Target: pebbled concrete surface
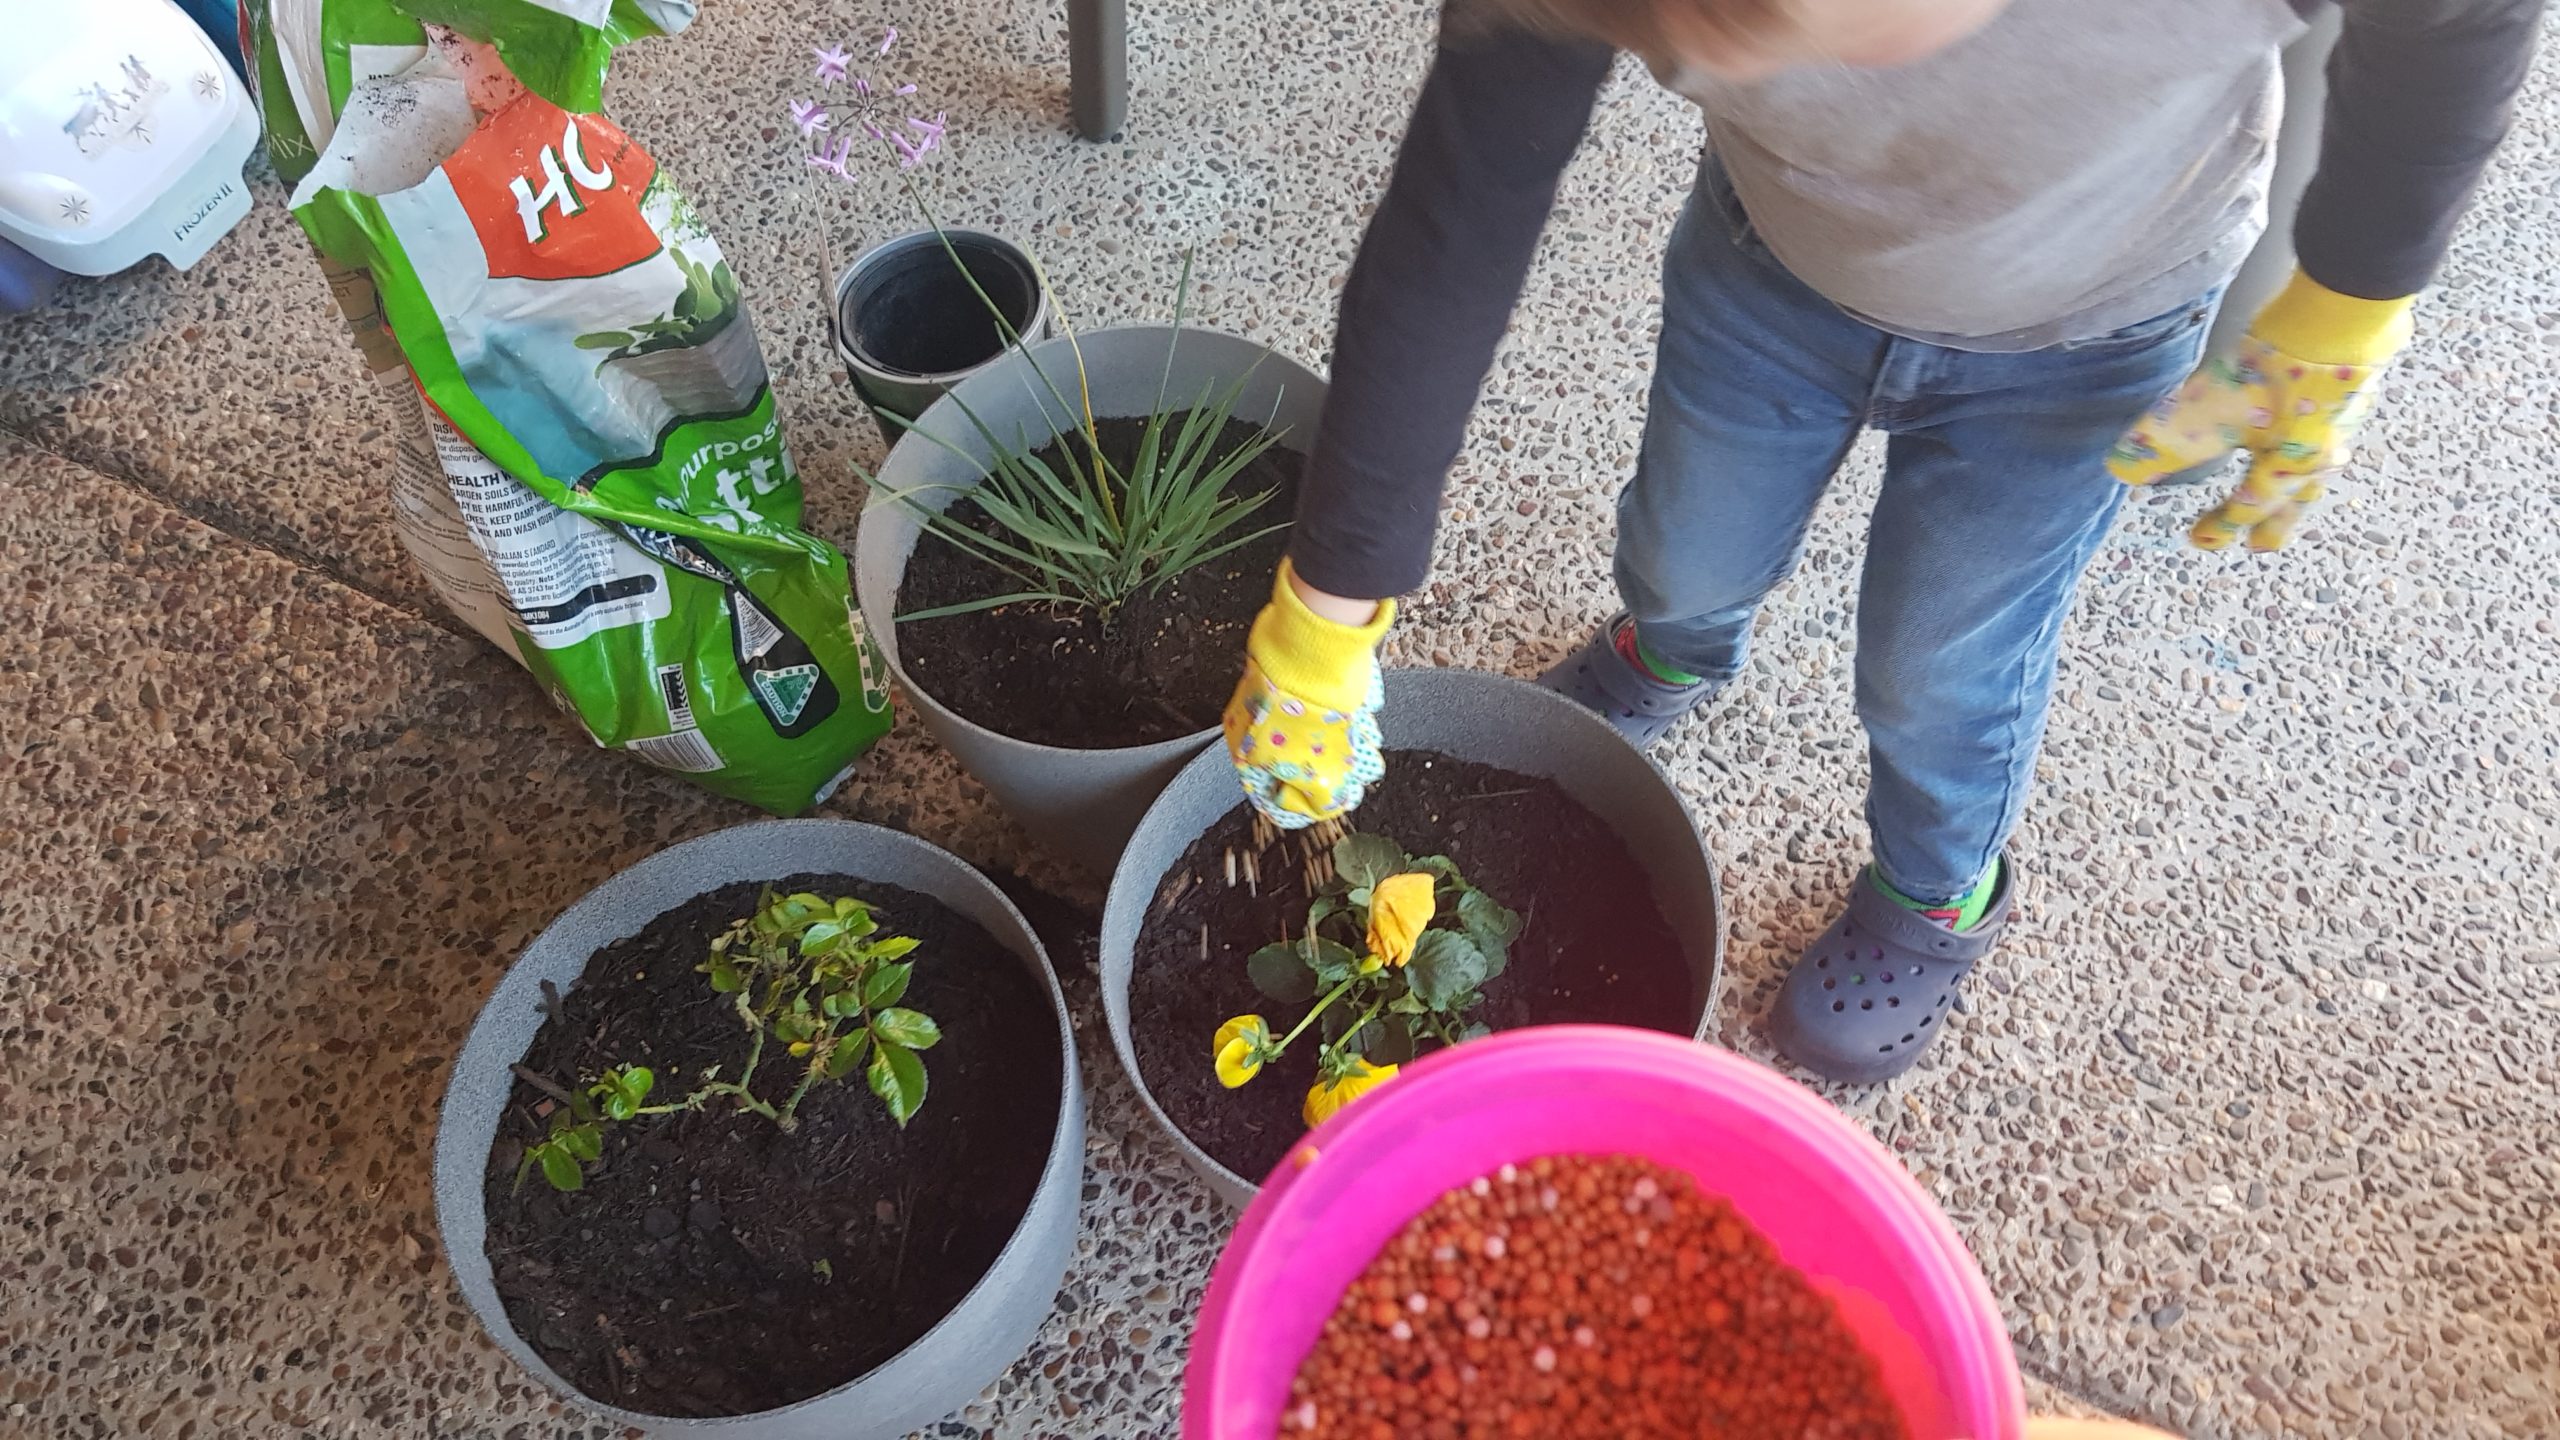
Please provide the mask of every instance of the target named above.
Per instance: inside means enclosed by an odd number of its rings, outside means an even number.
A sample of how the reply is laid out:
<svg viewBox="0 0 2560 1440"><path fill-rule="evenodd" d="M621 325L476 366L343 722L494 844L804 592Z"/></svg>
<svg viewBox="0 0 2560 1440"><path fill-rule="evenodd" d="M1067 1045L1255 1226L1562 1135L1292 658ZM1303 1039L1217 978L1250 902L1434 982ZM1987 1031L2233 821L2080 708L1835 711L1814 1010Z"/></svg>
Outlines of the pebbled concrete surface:
<svg viewBox="0 0 2560 1440"><path fill-rule="evenodd" d="M1946 1046L1912 1079L1835 1099L1908 1158L1968 1234L2005 1303L2041 1406L2134 1413L2200 1436L2526 1436L2560 1432L2551 1258L2560 989L2560 660L2560 224L2560 62L2547 58L2342 494L2282 560L2198 556L2178 542L2196 491L2138 502L2099 561L2075 620L2038 803L2020 840L2026 914ZM390 536L383 489L391 411L357 376L271 179L251 220L191 274L145 266L0 327L0 661L0 1234L0 1436L595 1434L518 1377L474 1333L436 1268L423 1145L442 1064L505 958L585 886L655 847L745 815L588 746L505 661L451 632ZM1031 237L1084 324L1163 315L1183 245L1197 245L1199 318L1321 360L1335 293L1419 74L1429 14L1417 0L1259 10L1176 0L1134 6L1135 128L1123 144L1066 140L1062 22L1005 0L972 0L907 24L911 72L959 130L926 182L943 216ZM1607 609L1608 500L1633 459L1654 318L1653 265L1695 158L1695 115L1624 75L1575 169L1459 472L1436 576L1397 639L1404 658L1531 672ZM909 226L901 194L880 184L804 195L779 127L807 38L874 28L887 12L734 0L680 40L634 49L616 78L614 111L694 192L749 289L822 528L846 539L877 438L852 409L821 330L823 258ZM1660 755L1707 819L1735 904L1726 1038L1745 1049L1787 960L1827 922L1864 850L1846 658L1858 541L1878 457L1855 455L1740 685ZM1035 1351L943 1434L1167 1436L1189 1310L1225 1221L1146 1133L1099 1037L1084 1255ZM917 729L903 727L829 810L902 825L982 863L1045 871Z"/></svg>

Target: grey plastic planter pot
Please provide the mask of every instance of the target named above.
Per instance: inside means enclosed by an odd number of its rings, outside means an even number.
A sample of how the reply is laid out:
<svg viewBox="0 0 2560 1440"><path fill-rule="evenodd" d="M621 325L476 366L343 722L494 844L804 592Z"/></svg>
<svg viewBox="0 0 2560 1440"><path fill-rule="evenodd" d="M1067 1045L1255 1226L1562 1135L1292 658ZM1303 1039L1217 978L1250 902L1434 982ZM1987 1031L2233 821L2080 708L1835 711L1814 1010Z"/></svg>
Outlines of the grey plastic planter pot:
<svg viewBox="0 0 2560 1440"><path fill-rule="evenodd" d="M1714 1020L1724 942L1714 862L1684 799L1661 770L1601 719L1558 694L1510 677L1460 670L1398 669L1387 672L1382 727L1385 748L1427 750L1551 780L1615 828L1651 879L1654 898L1674 932L1682 937L1701 1011L1693 1037L1704 1041ZM1123 854L1109 890L1099 941L1105 1011L1115 1049L1154 1122L1218 1196L1241 1208L1259 1187L1211 1158L1172 1123L1142 1079L1131 1029L1130 996L1135 943L1166 874L1193 842L1245 802L1223 747L1187 766L1151 808ZM1209 1065L1207 1038L1202 1037L1200 1064Z"/></svg>
<svg viewBox="0 0 2560 1440"><path fill-rule="evenodd" d="M501 980L470 1032L443 1099L434 1157L434 1189L445 1256L465 1299L498 1346L548 1386L617 1421L652 1435L747 1440L896 1440L970 1403L1027 1348L1053 1303L1072 1252L1081 1196L1085 1113L1073 1037L1058 981L1030 927L997 889L960 860L909 835L853 822L805 819L751 823L683 842L617 874L574 904L537 937ZM831 871L926 893L981 926L1018 956L1051 1000L1061 1052L1059 1118L1037 1190L1016 1231L981 1280L937 1325L906 1350L845 1385L789 1406L735 1417L682 1419L636 1413L584 1396L545 1364L513 1327L495 1290L485 1250L483 1173L518 1063L539 1028L542 983L569 988L598 949L636 933L657 916L721 885Z"/></svg>
<svg viewBox="0 0 2560 1440"><path fill-rule="evenodd" d="M893 618L904 569L922 531L919 519L904 505L877 498L864 514L853 557L860 606L887 661L929 730L1037 839L1057 853L1106 875L1149 804L1182 765L1212 743L1216 729L1147 745L1095 750L1058 748L1019 740L957 715L915 684L902 660L902 633ZM1190 328L1132 326L1086 333L1080 344L1097 416L1144 416L1155 408L1169 345L1174 359L1165 401L1180 407L1244 381L1234 414L1284 430L1283 447L1303 453L1311 444L1326 384L1306 368L1239 337ZM1009 356L966 380L919 420L922 431L899 440L880 472L881 485L942 509L980 481L990 447L954 402L956 398L1007 443L1044 444L1075 421L1030 368L1036 364L1070 400L1077 394L1075 356L1064 336ZM938 435L960 453L933 442Z"/></svg>

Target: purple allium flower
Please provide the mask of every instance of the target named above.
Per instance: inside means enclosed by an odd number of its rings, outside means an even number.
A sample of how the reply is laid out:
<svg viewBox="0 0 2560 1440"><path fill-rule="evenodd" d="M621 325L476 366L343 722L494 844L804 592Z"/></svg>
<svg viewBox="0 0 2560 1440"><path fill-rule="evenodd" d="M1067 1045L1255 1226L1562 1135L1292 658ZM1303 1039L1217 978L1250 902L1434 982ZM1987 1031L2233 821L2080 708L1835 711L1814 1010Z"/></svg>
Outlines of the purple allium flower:
<svg viewBox="0 0 2560 1440"><path fill-rule="evenodd" d="M831 141L819 140L812 148L806 159L808 166L839 178L848 178L847 166L852 142L848 138L839 137Z"/></svg>
<svg viewBox="0 0 2560 1440"><path fill-rule="evenodd" d="M829 129L829 112L822 103L812 100L795 99L789 102L789 111L792 122L804 139Z"/></svg>
<svg viewBox="0 0 2560 1440"><path fill-rule="evenodd" d="M887 56L898 39L898 31L893 27L888 27L879 45L877 53L881 56Z"/></svg>
<svg viewBox="0 0 2560 1440"><path fill-rule="evenodd" d="M917 92L917 86L911 82L897 87L893 93L898 96L911 96Z"/></svg>
<svg viewBox="0 0 2560 1440"><path fill-rule="evenodd" d="M908 117L907 124L926 137L927 147L942 137L945 132L947 112L943 112L930 122L917 117Z"/></svg>
<svg viewBox="0 0 2560 1440"><path fill-rule="evenodd" d="M816 61L814 76L823 84L830 86L846 78L851 57L842 47L819 49L812 47L812 53Z"/></svg>
<svg viewBox="0 0 2560 1440"><path fill-rule="evenodd" d="M868 135L875 140L885 141L889 139L888 134L876 122L866 118L863 122L863 127Z"/></svg>
<svg viewBox="0 0 2560 1440"><path fill-rule="evenodd" d="M857 94L866 99L871 97L873 93L871 84L867 77L859 75L854 75L851 82Z"/></svg>
<svg viewBox="0 0 2560 1440"><path fill-rule="evenodd" d="M899 154L901 168L912 168L921 163L925 152L901 135L890 135L889 142Z"/></svg>

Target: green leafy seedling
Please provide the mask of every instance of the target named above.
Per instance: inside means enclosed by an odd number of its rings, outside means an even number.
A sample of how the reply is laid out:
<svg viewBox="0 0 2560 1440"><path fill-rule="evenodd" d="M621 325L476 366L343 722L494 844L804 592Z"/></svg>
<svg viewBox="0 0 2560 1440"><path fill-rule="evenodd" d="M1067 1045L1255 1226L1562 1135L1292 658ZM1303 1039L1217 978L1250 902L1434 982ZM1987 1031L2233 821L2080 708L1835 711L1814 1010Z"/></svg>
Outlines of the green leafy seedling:
<svg viewBox="0 0 2560 1440"><path fill-rule="evenodd" d="M553 1111L545 1137L528 1146L515 1183L537 1168L558 1191L578 1191L602 1153L603 1125L730 1102L737 1111L760 1115L787 1132L797 1129L799 1108L812 1087L862 1072L897 1124L906 1126L924 1105L928 1081L920 1053L941 1042L941 1028L929 1015L902 1004L912 984L917 939L882 934L877 912L863 900L767 892L756 909L713 940L699 969L713 993L727 996L749 1040L736 1080L722 1080L717 1065L703 1072L694 1088L677 1099L651 1104L657 1078L649 1067L617 1063ZM769 1042L779 1042L799 1065L796 1080L779 1105L754 1088ZM720 270L705 282L717 290Z"/></svg>

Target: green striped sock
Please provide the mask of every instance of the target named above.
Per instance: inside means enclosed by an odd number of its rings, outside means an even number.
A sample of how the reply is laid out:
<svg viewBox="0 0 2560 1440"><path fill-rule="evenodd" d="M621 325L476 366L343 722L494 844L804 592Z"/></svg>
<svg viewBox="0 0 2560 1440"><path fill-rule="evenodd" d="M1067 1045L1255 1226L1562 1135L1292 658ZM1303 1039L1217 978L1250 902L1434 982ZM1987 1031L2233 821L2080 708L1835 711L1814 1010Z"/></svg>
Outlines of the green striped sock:
<svg viewBox="0 0 2560 1440"><path fill-rule="evenodd" d="M1900 892L1872 865L1871 872L1878 888L1895 901L1956 933L1967 932L1981 922L1998 890L2002 862L1995 860L1992 866L1969 892L1953 901L1935 904L1914 899Z"/></svg>

